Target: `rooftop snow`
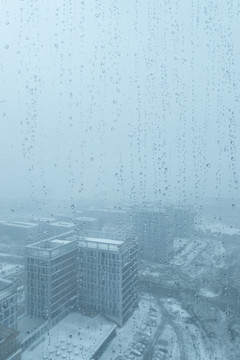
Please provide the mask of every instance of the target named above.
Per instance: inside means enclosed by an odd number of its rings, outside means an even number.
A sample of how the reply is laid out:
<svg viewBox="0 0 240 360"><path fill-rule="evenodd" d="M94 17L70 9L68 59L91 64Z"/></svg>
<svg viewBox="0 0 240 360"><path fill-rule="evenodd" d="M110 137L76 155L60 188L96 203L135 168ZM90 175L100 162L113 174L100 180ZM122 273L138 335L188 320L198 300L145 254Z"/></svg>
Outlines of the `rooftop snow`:
<svg viewBox="0 0 240 360"><path fill-rule="evenodd" d="M49 225L53 226L57 226L69 228L67 227L73 227L74 225L73 223L67 222L54 222Z"/></svg>
<svg viewBox="0 0 240 360"><path fill-rule="evenodd" d="M81 221L92 222L97 221L97 219L93 217L78 217L74 220Z"/></svg>
<svg viewBox="0 0 240 360"><path fill-rule="evenodd" d="M106 244L117 245L122 245L124 242L125 241L117 240L103 238L99 238L87 237L85 241L90 242L102 243Z"/></svg>
<svg viewBox="0 0 240 360"><path fill-rule="evenodd" d="M75 360L87 360L91 359L96 351L111 333L115 330L116 326L111 321L107 320L101 315L91 318L84 316L79 313L71 313L62 320L47 333L30 346L31 347L22 354L22 360L45 359L47 360L52 359L52 360L67 359L71 358Z"/></svg>

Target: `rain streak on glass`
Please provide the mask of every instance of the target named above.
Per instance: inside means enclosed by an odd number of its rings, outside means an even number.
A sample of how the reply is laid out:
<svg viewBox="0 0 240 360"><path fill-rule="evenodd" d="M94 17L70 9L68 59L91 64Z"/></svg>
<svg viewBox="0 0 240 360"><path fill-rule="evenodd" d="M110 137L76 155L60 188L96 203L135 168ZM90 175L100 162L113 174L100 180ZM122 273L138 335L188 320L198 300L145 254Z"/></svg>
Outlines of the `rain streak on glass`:
<svg viewBox="0 0 240 360"><path fill-rule="evenodd" d="M0 26L2 37L0 48L0 163L1 167L0 188L0 360L55 360L59 359L142 360L172 359L177 360L237 360L240 352L240 224L239 172L240 156L240 121L240 58L240 1L234 1L121 0L61 0L57 1L35 0L2 0Z"/></svg>

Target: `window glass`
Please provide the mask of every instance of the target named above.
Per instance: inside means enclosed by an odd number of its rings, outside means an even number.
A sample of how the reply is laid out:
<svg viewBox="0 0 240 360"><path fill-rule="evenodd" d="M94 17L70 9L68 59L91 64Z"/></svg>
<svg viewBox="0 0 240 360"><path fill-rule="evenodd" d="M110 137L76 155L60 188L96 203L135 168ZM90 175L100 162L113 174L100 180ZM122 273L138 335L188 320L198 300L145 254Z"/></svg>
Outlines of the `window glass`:
<svg viewBox="0 0 240 360"><path fill-rule="evenodd" d="M179 360L203 359L234 360L240 357L240 202L239 198L240 130L240 82L239 1L115 0L57 0L1 0L0 5L0 170L0 360L17 359L27 360L84 359L117 360L140 359L145 360L170 359Z"/></svg>

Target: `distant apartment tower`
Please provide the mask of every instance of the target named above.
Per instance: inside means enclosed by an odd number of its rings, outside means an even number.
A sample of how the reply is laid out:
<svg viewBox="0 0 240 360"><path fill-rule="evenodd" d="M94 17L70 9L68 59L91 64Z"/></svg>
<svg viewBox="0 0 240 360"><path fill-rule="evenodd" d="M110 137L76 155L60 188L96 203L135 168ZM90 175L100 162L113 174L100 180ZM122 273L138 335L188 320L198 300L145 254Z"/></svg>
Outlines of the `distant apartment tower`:
<svg viewBox="0 0 240 360"><path fill-rule="evenodd" d="M0 325L0 360L21 360L21 351L20 347L19 334L16 330L9 328Z"/></svg>
<svg viewBox="0 0 240 360"><path fill-rule="evenodd" d="M134 219L136 235L138 240L139 250L139 254L140 258L153 262L162 263L168 263L171 258L173 254L173 240L172 225L169 220L170 220L168 215L165 209L145 208L147 209L140 209L135 211Z"/></svg>
<svg viewBox="0 0 240 360"><path fill-rule="evenodd" d="M4 245L6 248L5 252L9 252L10 253L14 251L14 255L23 255L25 246L38 240L38 225L33 223L16 221L10 222L6 222L0 221L0 230L1 250Z"/></svg>
<svg viewBox="0 0 240 360"><path fill-rule="evenodd" d="M112 224L110 225L120 226L125 225L128 221L128 215L129 215L127 210L117 209L105 209L91 208L93 209L88 209L84 210L84 215L82 216L98 218L99 224L100 229L102 226Z"/></svg>
<svg viewBox="0 0 240 360"><path fill-rule="evenodd" d="M38 239L34 242L39 241L41 241L50 237L49 232L49 227L51 223L55 223L57 221L56 218L51 217L49 218L45 217L41 217L39 218L32 218L31 221L36 224L38 225Z"/></svg>
<svg viewBox="0 0 240 360"><path fill-rule="evenodd" d="M79 265L78 269L79 285L79 308L91 312L100 312L117 323L121 327L131 314L137 303L138 297L137 274L138 276L137 244L133 241L125 241L88 237L82 238L79 242Z"/></svg>
<svg viewBox="0 0 240 360"><path fill-rule="evenodd" d="M7 327L16 329L17 327L17 291L16 286L12 281L0 279L0 324Z"/></svg>
<svg viewBox="0 0 240 360"><path fill-rule="evenodd" d="M76 302L76 277L77 245L75 239L71 238L67 240L59 239L50 239L30 245L26 247L26 287L27 291L26 298L26 305L28 314L35 317L53 321L59 319L69 312Z"/></svg>
<svg viewBox="0 0 240 360"><path fill-rule="evenodd" d="M194 231L194 215L193 211L191 207L183 206L172 206L168 208L168 212L170 220L172 224L174 237L179 238L188 238L192 236Z"/></svg>
<svg viewBox="0 0 240 360"><path fill-rule="evenodd" d="M97 231L99 230L99 226L98 219L90 217L81 216L74 219L75 226L77 231L78 235L84 236L88 236L88 232L91 231Z"/></svg>
<svg viewBox="0 0 240 360"><path fill-rule="evenodd" d="M56 221L58 222L53 222L49 223L48 230L48 237L58 236L59 235L65 232L74 230L75 227L73 222L61 221Z"/></svg>

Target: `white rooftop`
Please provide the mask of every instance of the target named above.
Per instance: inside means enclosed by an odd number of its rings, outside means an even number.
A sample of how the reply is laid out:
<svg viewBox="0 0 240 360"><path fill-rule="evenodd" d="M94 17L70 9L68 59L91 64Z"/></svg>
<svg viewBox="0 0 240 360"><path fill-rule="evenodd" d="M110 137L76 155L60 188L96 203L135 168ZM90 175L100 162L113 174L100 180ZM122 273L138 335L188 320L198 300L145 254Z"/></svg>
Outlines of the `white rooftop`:
<svg viewBox="0 0 240 360"><path fill-rule="evenodd" d="M78 217L74 220L81 221L91 221L92 222L98 220L96 218L92 217L88 217L80 216L82 217Z"/></svg>
<svg viewBox="0 0 240 360"><path fill-rule="evenodd" d="M121 245L125 242L120 240L115 240L111 239L101 238L88 237L87 236L86 241L91 242L101 243L115 245Z"/></svg>
<svg viewBox="0 0 240 360"><path fill-rule="evenodd" d="M22 271L24 267L22 266L24 265L8 263L4 262L0 262L0 277L3 278L7 276L11 275L17 272L21 273L20 272L20 270Z"/></svg>
<svg viewBox="0 0 240 360"><path fill-rule="evenodd" d="M9 227L26 228L37 228L37 224L33 223L21 222L2 222L1 224Z"/></svg>
<svg viewBox="0 0 240 360"><path fill-rule="evenodd" d="M69 227L73 227L74 225L73 223L69 222L53 222L49 225L54 226Z"/></svg>
<svg viewBox="0 0 240 360"><path fill-rule="evenodd" d="M45 222L56 222L57 220L56 218L48 217L42 217L40 218L35 218L31 219L34 221Z"/></svg>
<svg viewBox="0 0 240 360"><path fill-rule="evenodd" d="M86 317L79 313L72 313L67 316L51 329L48 333L44 335L29 347L22 355L22 360L58 360L60 359L87 360L91 359L96 351L110 334L115 330L116 326L110 321L105 319L101 314L93 318Z"/></svg>
<svg viewBox="0 0 240 360"><path fill-rule="evenodd" d="M59 239L53 239L55 240L51 240L51 243L62 245L70 243L71 241Z"/></svg>

